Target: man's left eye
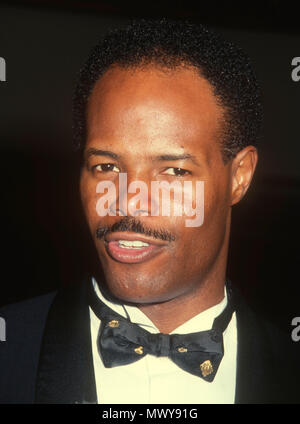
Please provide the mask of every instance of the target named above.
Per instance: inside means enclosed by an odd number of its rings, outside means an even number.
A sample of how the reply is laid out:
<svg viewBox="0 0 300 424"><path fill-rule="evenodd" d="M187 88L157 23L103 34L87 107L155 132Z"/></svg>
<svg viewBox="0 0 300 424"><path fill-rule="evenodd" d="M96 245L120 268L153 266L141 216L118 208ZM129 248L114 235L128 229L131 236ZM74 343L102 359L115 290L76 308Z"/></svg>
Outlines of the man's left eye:
<svg viewBox="0 0 300 424"><path fill-rule="evenodd" d="M100 172L109 172L111 171L116 172L120 172L119 168L117 168L114 164L110 163L104 163L95 166L95 169Z"/></svg>
<svg viewBox="0 0 300 424"><path fill-rule="evenodd" d="M191 173L189 171L182 168L170 167L171 168L167 168L163 173L168 175L179 176L183 176Z"/></svg>

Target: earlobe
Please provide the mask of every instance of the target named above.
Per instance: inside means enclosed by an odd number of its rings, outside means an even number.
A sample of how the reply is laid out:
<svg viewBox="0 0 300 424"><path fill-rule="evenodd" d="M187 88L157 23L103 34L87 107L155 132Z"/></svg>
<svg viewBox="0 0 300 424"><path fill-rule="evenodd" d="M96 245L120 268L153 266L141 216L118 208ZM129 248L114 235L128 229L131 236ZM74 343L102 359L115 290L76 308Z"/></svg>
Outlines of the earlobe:
<svg viewBox="0 0 300 424"><path fill-rule="evenodd" d="M253 146L247 146L237 154L232 163L232 168L231 201L231 205L238 203L242 199L246 193L250 185L256 166L258 158L257 149Z"/></svg>

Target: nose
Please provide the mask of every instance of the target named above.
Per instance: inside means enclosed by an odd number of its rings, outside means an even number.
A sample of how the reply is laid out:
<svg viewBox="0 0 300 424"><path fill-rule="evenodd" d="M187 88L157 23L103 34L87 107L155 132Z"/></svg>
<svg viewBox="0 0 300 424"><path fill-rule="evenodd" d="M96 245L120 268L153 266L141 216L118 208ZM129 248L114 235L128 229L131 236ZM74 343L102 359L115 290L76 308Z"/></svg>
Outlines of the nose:
<svg viewBox="0 0 300 424"><path fill-rule="evenodd" d="M111 204L110 207L111 211L115 211L116 215L127 216L149 216L154 213L157 214L158 208L157 202L153 199L151 199L151 181L147 181L139 179L136 179L136 177L130 176L126 173L120 173L117 191L116 201Z"/></svg>

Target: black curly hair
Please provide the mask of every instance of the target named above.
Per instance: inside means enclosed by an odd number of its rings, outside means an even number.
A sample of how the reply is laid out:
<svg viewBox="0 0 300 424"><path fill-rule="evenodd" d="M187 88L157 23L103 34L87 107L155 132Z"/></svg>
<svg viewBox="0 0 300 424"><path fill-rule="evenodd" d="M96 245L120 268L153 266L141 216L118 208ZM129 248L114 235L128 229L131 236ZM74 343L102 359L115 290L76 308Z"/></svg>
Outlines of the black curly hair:
<svg viewBox="0 0 300 424"><path fill-rule="evenodd" d="M184 65L198 69L200 75L208 80L225 113L225 123L220 141L221 145L223 158L225 163L232 158L247 145L256 145L259 138L262 120L262 103L260 89L249 58L240 48L204 26L188 22L165 19L159 20L139 20L124 28L111 31L107 36L94 47L81 70L73 100L73 116L74 146L81 151L84 147L86 130L86 109L89 96L95 84L110 66L115 65L127 68L132 68L149 64L154 64L161 67L171 69Z"/></svg>

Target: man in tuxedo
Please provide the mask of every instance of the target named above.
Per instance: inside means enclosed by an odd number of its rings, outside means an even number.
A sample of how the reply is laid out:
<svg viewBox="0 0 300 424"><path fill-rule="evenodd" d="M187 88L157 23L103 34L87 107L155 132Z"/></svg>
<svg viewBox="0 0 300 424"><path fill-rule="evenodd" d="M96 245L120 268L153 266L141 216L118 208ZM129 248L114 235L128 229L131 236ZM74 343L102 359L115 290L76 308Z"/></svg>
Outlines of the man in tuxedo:
<svg viewBox="0 0 300 424"><path fill-rule="evenodd" d="M82 155L80 190L83 208L98 259L98 268L79 285L1 309L0 315L7 320L7 341L1 344L1 402L22 403L264 403L298 402L297 386L299 374L296 364L297 344L252 312L226 277L226 270L232 207L243 198L251 182L258 159L256 146L261 124L262 107L259 87L248 58L241 50L204 27L181 22L164 21L141 21L111 33L93 49L81 72L74 99L75 144ZM161 211L167 185L161 184L161 195L155 197L150 189L153 183L173 184L168 213ZM185 188L183 213L176 213L183 197L177 198L178 187Z"/></svg>

